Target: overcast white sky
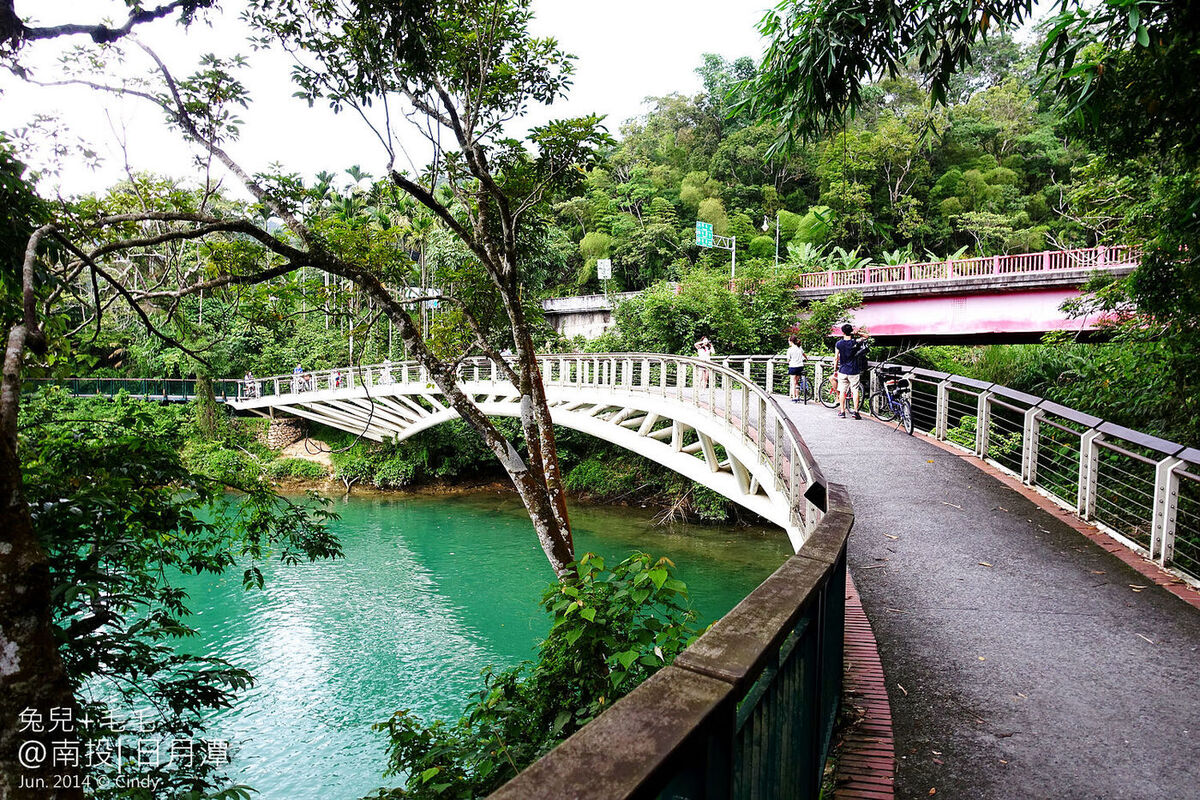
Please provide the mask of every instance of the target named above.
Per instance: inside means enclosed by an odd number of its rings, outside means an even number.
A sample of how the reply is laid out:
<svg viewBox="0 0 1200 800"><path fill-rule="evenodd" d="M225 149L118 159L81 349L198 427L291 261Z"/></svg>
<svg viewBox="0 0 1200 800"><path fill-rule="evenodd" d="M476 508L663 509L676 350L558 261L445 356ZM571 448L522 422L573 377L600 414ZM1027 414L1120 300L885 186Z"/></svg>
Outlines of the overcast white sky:
<svg viewBox="0 0 1200 800"><path fill-rule="evenodd" d="M644 112L643 98L675 92L693 94L701 88L694 70L706 51L727 57L760 56L763 44L754 27L768 3L706 0L610 0L603 4L586 4L571 0L534 0L534 34L555 36L563 48L578 56L574 87L568 101L531 116L532 121L594 113L609 115L606 124L615 135L624 120ZM188 150L162 122L160 114L143 103L118 99L83 88L32 88L3 73L0 78L0 130L12 131L38 114L57 113L74 134L84 137L105 159L100 170L71 169L58 180L65 194L99 190L123 177L123 159L115 130L127 140L132 168L180 176L192 173ZM243 76L256 102L246 114L241 140L230 149L253 172L277 161L307 177L321 170L339 171L354 163L378 175L387 163L383 149L356 117L312 109L292 97L285 59L254 56L255 70ZM140 37L155 48L177 75L189 72L200 54L212 51L222 55L250 52L240 41L244 32L237 20L238 0L224 0L222 13L213 15L211 26L200 23L185 31L164 20L139 28ZM20 15L36 14L36 22L89 21L108 15L121 20L121 2L62 0L16 0ZM54 60L62 44L41 44L26 51L26 60L44 81L55 78Z"/></svg>

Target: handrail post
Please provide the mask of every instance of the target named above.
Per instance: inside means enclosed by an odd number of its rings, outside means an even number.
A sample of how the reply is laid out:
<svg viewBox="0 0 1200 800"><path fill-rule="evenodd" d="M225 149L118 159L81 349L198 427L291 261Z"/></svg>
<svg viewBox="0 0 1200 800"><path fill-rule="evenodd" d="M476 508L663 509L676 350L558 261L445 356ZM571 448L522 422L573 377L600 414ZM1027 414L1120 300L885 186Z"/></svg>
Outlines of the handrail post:
<svg viewBox="0 0 1200 800"><path fill-rule="evenodd" d="M1151 531L1150 557L1164 567L1170 564L1173 559L1179 489L1179 477L1175 471L1185 462L1174 456L1167 456L1157 463L1155 473L1155 484Z"/></svg>
<svg viewBox="0 0 1200 800"><path fill-rule="evenodd" d="M740 415L741 413L741 432L744 439L749 438L749 403L750 393L748 384L743 384L742 389Z"/></svg>
<svg viewBox="0 0 1200 800"><path fill-rule="evenodd" d="M948 393L950 381L946 379L939 382L937 386L935 418L935 438L940 441L944 441L947 437L948 427L949 400Z"/></svg>
<svg viewBox="0 0 1200 800"><path fill-rule="evenodd" d="M765 383L765 387L764 387L768 394L774 394L774 372L775 358L773 357L766 363Z"/></svg>
<svg viewBox="0 0 1200 800"><path fill-rule="evenodd" d="M1021 481L1027 485L1034 485L1037 479L1038 459L1038 444L1040 429L1040 418L1044 414L1043 410L1035 406L1026 410L1024 414L1022 440L1022 462Z"/></svg>
<svg viewBox="0 0 1200 800"><path fill-rule="evenodd" d="M990 443L991 409L990 399L994 394L986 390L980 393L977 398L977 407L975 441L975 455L982 459L986 459Z"/></svg>
<svg viewBox="0 0 1200 800"><path fill-rule="evenodd" d="M1081 435L1080 448L1079 473L1077 496L1077 512L1082 519L1089 520L1094 516L1099 462L1099 442L1104 438L1102 433L1095 429L1090 429Z"/></svg>

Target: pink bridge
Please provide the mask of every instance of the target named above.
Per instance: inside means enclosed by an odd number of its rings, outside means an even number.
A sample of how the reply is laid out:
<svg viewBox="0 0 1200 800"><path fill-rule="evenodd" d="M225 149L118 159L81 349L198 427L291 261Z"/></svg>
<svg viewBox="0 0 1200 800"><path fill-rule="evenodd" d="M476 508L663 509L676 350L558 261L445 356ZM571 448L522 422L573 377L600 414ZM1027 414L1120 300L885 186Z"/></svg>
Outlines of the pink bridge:
<svg viewBox="0 0 1200 800"><path fill-rule="evenodd" d="M1096 270L1123 276L1138 266L1138 248L1118 246L885 266L803 274L795 291L802 301L821 300L839 291L852 290L862 292L866 305L854 312L855 323L867 326L876 338L950 342L1007 342L1034 341L1047 331L1066 330L1086 333L1096 328L1097 319L1068 319L1060 309L1062 302L1079 296L1079 288ZM561 335L594 338L612 326L612 306L637 293L544 299L542 306L547 319Z"/></svg>
<svg viewBox="0 0 1200 800"><path fill-rule="evenodd" d="M1070 319L1060 310L1064 301L1080 296L1079 287L1097 270L1124 276L1137 266L1139 253L1135 247L1120 246L884 266L806 274L796 288L802 299L819 300L841 291L852 290L862 292L865 306L854 312L855 324L868 327L875 338L938 339L949 341L1030 341L1049 331L1063 330L1087 333L1097 327L1098 318Z"/></svg>

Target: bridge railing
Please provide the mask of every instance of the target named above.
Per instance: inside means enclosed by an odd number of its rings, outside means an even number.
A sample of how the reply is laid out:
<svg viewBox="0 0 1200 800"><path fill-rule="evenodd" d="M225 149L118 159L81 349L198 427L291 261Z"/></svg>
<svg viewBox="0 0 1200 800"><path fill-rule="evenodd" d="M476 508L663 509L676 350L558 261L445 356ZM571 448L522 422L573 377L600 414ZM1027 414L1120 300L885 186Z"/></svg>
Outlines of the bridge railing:
<svg viewBox="0 0 1200 800"><path fill-rule="evenodd" d="M61 386L74 396L89 397L115 397L123 393L130 396L149 400L172 401L186 401L195 397L197 380L189 378L171 379L147 378L69 378L60 380L32 380L23 382L23 387L30 389L53 385ZM213 380L211 384L217 400L222 402L237 398L242 390L241 382L232 380Z"/></svg>
<svg viewBox="0 0 1200 800"><path fill-rule="evenodd" d="M538 357L546 386L591 387L656 395L693 406L715 416L736 433L757 453L760 463L769 467L777 482L776 488L787 497L796 528L811 529L824 505L824 476L792 420L782 410L769 391L746 376L714 362L687 357L640 353L555 355Z"/></svg>
<svg viewBox="0 0 1200 800"><path fill-rule="evenodd" d="M993 383L920 368L901 367L910 382L914 422L919 431L979 457L1096 526L1112 538L1200 587L1200 450L1136 431L1042 398ZM719 361L755 380L767 390L783 393L787 359L779 356L729 356ZM818 384L831 365L830 359L818 359L809 366Z"/></svg>
<svg viewBox="0 0 1200 800"><path fill-rule="evenodd" d="M730 800L783 797L814 800L820 796L823 771L841 698L846 574L846 542L855 518L842 486L830 486L828 511L800 550L680 656L555 749L491 795L489 800L612 800L616 798L706 798Z"/></svg>
<svg viewBox="0 0 1200 800"><path fill-rule="evenodd" d="M1130 246L1113 246L1033 253L909 263L898 265L872 265L856 269L827 271L804 274L798 280L797 287L803 289L834 288L936 280L947 280L1050 271L1135 267L1140 257L1140 249Z"/></svg>

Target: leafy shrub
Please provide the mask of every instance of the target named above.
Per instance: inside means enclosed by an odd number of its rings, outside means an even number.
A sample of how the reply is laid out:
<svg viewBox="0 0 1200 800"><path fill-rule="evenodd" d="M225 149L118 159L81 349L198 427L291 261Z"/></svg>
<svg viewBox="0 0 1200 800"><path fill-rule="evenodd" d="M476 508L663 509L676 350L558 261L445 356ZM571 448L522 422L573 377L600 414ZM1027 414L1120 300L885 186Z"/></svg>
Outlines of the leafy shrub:
<svg viewBox="0 0 1200 800"><path fill-rule="evenodd" d="M186 443L181 452L182 459L187 468L197 473L229 483L239 484L254 480L259 475L260 469L259 463L244 453L223 442L192 439Z"/></svg>
<svg viewBox="0 0 1200 800"><path fill-rule="evenodd" d="M542 606L554 619L549 634L539 646L537 660L500 672L484 671L484 684L456 722L436 721L428 725L406 709L374 727L387 733L390 742L389 775L407 775L404 790L379 790L376 796L423 800L484 797L595 717L677 656L695 635L693 611L688 607L686 585L671 576L672 562L637 553L609 570L603 558L587 553L575 564L579 579L571 585L554 583L543 593Z"/></svg>
<svg viewBox="0 0 1200 800"><path fill-rule="evenodd" d="M397 455L383 461L375 470L373 478L375 485L381 488L399 488L411 484L417 472L417 467L415 463L401 455Z"/></svg>
<svg viewBox="0 0 1200 800"><path fill-rule="evenodd" d="M321 480L328 477L328 472L322 464L305 459L297 458L284 458L269 463L265 470L268 476L274 479L291 478L310 480Z"/></svg>

